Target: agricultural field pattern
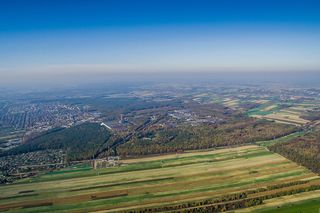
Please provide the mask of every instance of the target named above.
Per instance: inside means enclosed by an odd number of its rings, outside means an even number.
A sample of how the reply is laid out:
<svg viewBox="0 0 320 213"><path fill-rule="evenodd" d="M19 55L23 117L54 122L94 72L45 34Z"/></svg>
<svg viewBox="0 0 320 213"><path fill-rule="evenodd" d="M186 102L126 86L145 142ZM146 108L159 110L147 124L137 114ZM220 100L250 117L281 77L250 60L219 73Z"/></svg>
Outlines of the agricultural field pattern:
<svg viewBox="0 0 320 213"><path fill-rule="evenodd" d="M188 152L181 154L170 154L162 156L123 160L121 167L95 170L84 164L67 168L30 179L20 181L16 184L1 187L0 210L10 210L14 212L24 212L69 211L103 211L107 212L135 210L133 211L171 212L183 210L218 209L233 210L235 206L242 205L258 212L265 207L259 203L266 202L267 209L276 209L279 201L285 199L289 202L293 200L300 201L320 195L320 177L295 163L256 145L252 145L235 148Z"/></svg>
<svg viewBox="0 0 320 213"><path fill-rule="evenodd" d="M31 92L23 98L13 99L3 95L0 107L0 152L1 183L0 188L0 212L178 212L294 212L317 212L320 207L320 157L319 152L320 126L320 103L319 90L307 88L286 88L276 85L271 87L261 86L182 85L173 87L169 85L157 84L153 85L131 86L126 92L115 89L95 91L95 96L86 91L75 89L66 94L56 94L43 100L44 94Z"/></svg>

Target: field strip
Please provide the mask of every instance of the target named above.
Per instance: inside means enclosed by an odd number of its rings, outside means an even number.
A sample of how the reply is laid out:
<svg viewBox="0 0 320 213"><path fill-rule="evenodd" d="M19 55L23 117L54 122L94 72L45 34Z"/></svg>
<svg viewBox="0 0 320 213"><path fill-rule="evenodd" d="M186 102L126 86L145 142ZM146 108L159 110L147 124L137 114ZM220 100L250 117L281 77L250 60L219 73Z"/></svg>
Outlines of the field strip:
<svg viewBox="0 0 320 213"><path fill-rule="evenodd" d="M222 182L227 179L230 180L239 178L242 176L236 177L237 173L233 174L232 175L234 168L227 168L225 169L219 169L219 171L215 170L213 172L209 170L203 173L203 175L206 174L210 176L211 181L216 181L217 183ZM255 162L254 165L245 165L245 164L240 167L238 167L240 171L243 170L245 171L250 168L251 169L257 169L262 168L262 169L270 163L268 162L263 162L259 163ZM181 176L179 175L174 177L178 180L182 178L185 179L194 177L194 171L192 174ZM289 171L293 169L293 165L285 165L285 167L281 166L281 164L279 165L283 168L283 172L288 170ZM51 187L46 184L42 186L47 187L45 188L38 188L37 191L40 192L47 189ZM175 185L175 183L163 183L159 185L163 187L160 188L162 188L167 185L169 186ZM231 173L231 177L225 177L222 172L227 172L227 174L226 175L229 175L228 171L229 172ZM32 184L33 186L32 186L24 189L30 190L35 187L34 186L35 185L40 185L38 184ZM271 172L267 170L259 174L260 176L263 174L268 174ZM148 179L144 178L142 179L137 180L139 181L150 181L153 179ZM66 183L62 183L64 184L59 188L63 190L64 188L65 190ZM248 172L242 177L247 177L251 175ZM252 174L251 174L252 177L256 178L259 176ZM78 189L73 187L69 190L71 190ZM94 181L96 181L101 177L97 177ZM55 190L51 190L51 193L55 193ZM88 182L84 182L83 185L88 185L85 183L90 183ZM103 187L99 188L96 189L98 190L103 189ZM17 190L19 189L19 185L17 185ZM14 190L10 190L10 192L14 192ZM281 168L279 169L279 172L281 172ZM111 188L118 188L115 186ZM274 170L275 173L278 170ZM215 175L219 175L216 178ZM274 161L277 162L282 162L280 161ZM158 179L154 179L155 180L159 180L159 177ZM170 179L168 177L167 180L169 180ZM202 179L200 177L199 181ZM170 178L171 181L173 179L171 178ZM154 187L156 186L152 186L150 187ZM113 183L116 184L117 182ZM278 165L277 163L276 166ZM0 202L1 204L1 199Z"/></svg>
<svg viewBox="0 0 320 213"><path fill-rule="evenodd" d="M259 210L266 210L269 208L280 206L281 206L284 204L288 204L317 198L318 199L320 199L320 190L315 190L317 191L304 192L299 194L291 195L280 197L270 199L265 201L265 203L261 205L244 209L240 209L232 212L242 213L255 212L259 212Z"/></svg>
<svg viewBox="0 0 320 213"><path fill-rule="evenodd" d="M262 196L271 194L275 193L280 192L284 189L288 190L289 189L297 189L302 188L313 185L318 185L320 184L320 180L318 179L319 180L315 180L311 182L309 182L302 184L296 185L285 187L278 189L271 190L264 192L260 192L253 195L252 196L252 197L257 196ZM249 199L251 196L252 195L249 195Z"/></svg>
<svg viewBox="0 0 320 213"><path fill-rule="evenodd" d="M221 154L225 153L241 151L246 150L244 151L253 150L259 150L256 145L245 145L247 146L242 146L233 148L223 149L215 149L208 151L199 150L195 151L185 151L184 153L170 154L163 155L150 157L138 158L123 160L120 162L127 163L135 163L146 162L162 160L175 158L186 157L199 156L204 155L217 154Z"/></svg>
<svg viewBox="0 0 320 213"><path fill-rule="evenodd" d="M143 205L135 205L113 209L103 209L92 212L102 213L105 212L126 211L130 211L131 209L144 208L148 208L156 206L177 205L175 204L191 201L199 201L213 198L213 196L209 194L208 196L199 196L195 199L196 198L188 198L177 201L172 201L164 204L165 200L160 201L147 204ZM284 196L282 200L281 197L271 199L267 200L266 199L266 204L272 203L272 207L273 205L274 200L278 200L280 198L281 200L279 203L280 204L283 204L283 201L287 201L289 197L293 197L295 199L289 200L295 202L299 201L302 196L304 199L304 195L301 195L307 193L311 194L306 197L306 199L316 198L320 197L320 190L317 191L307 192L288 196ZM265 204L263 204L258 206L244 209L242 209L235 211L229 211L232 212L251 212L256 209L262 209L266 208ZM235 192L240 192L244 190L238 190L236 191L232 191ZM221 194L217 193L219 194L215 194L217 198ZM317 193L316 195L312 195L313 192ZM276 202L275 206L278 205ZM173 211L169 211L167 212L171 212Z"/></svg>
<svg viewBox="0 0 320 213"><path fill-rule="evenodd" d="M84 201L93 196L91 195L93 194L90 194L86 195L73 197L69 197L66 199L54 199L54 203L57 204L72 202L75 200L80 201L80 200ZM119 191L116 191L112 192L107 193L109 194L104 194L98 193L100 194L95 194L96 197L102 197L100 196L109 197L116 197L120 194L123 194L124 192ZM41 200L43 201L33 202L33 205L50 202L48 201L50 200ZM220 194L219 190L215 190L214 192L210 192L215 194L212 195L215 195ZM221 194L228 192L230 190L223 190L222 189ZM192 195L198 196L202 196L200 195L204 193L197 194L198 193ZM222 188L224 187L218 184L217 188ZM242 187L239 188L243 189L243 186L244 186L241 182L240 185L242 185ZM25 205L25 203L21 203L18 205ZM239 185L240 184L238 183L235 185ZM233 191L234 193L234 189L230 191ZM174 192L171 194L174 195ZM170 195L170 192L166 192L169 193ZM179 195L179 192L175 192L178 193ZM179 196L182 198L184 197ZM154 195L156 195L155 193ZM177 200L177 197L176 198Z"/></svg>
<svg viewBox="0 0 320 213"><path fill-rule="evenodd" d="M289 122L297 124L304 124L310 122L307 120L303 119L298 116L294 115L288 115L278 112L280 113L271 114L263 116L264 118L277 120L282 121Z"/></svg>
<svg viewBox="0 0 320 213"><path fill-rule="evenodd" d="M207 166L212 163L198 163L196 168L194 168L194 165L182 165L177 168L185 170L184 174L193 175L205 171L201 168L207 168L206 172L222 172L235 169L236 168L245 168L254 166L256 164L262 166L261 161L263 164L272 163L279 163L284 161L285 159L280 156L272 158L268 156L264 156L255 158L260 162L253 161L249 159L242 159L244 158L225 160L226 161L213 162L215 165L214 169ZM104 183L106 175L101 175L97 176L89 177L70 179L72 180L64 180L52 181L53 185L54 186L50 186L44 182L45 183L31 183L27 185L31 187L37 186L38 189L45 189L49 187L52 189L57 188L64 188L66 185L71 184L76 187L77 186L85 185L99 182L100 179ZM111 174L107 174L109 182L119 181L123 177L128 180L128 176L131 172L135 174L134 179L145 179L145 173L142 169L142 171L131 171L118 174L119 173ZM180 172L170 167L168 168L162 168L152 169L152 172L156 172L157 176L166 175L175 175L180 176ZM18 189L20 184L8 186L13 189L15 185ZM244 162L239 165L233 163L236 161L239 163ZM6 188L7 186L2 186Z"/></svg>
<svg viewBox="0 0 320 213"><path fill-rule="evenodd" d="M125 211L132 209L156 208L160 209L167 205L175 207L182 206L190 203L201 202L205 200L219 199L245 193L245 197L241 197L234 200L220 200L222 205L229 202L242 202L242 199L254 199L279 193L286 193L296 189L303 190L320 186L320 177L291 161L260 146L252 145L218 150L191 152L161 156L156 156L140 159L130 159L120 167L106 168L96 170L88 169L71 172L73 168L67 168L57 173L43 175L31 182L0 186L1 193L0 198L0 210L7 210L15 212L46 212L50 211L61 212L81 212L100 211L104 212ZM207 206L202 204L198 206Z"/></svg>
<svg viewBox="0 0 320 213"><path fill-rule="evenodd" d="M289 109L287 110L281 110L280 113L283 112L285 114L293 115L297 116L301 116L301 112L294 111L294 110Z"/></svg>
<svg viewBox="0 0 320 213"><path fill-rule="evenodd" d="M255 163L255 165L250 165L246 167L240 167L237 169L247 169L249 168L254 169L254 167L258 167L256 168L262 167L263 169L263 165L269 164L268 163L268 162L266 163ZM228 168L228 169L224 171L231 172L232 172L233 168L232 169ZM60 188L64 189L66 185L65 182ZM292 166L290 164L289 167L287 165L286 167L291 170ZM222 177L218 178L223 180L226 179L222 176ZM254 174L251 174L252 177L256 178ZM287 169L283 168L283 172L285 172ZM221 174L222 170L216 174L218 174L220 176L219 174ZM198 174L200 178L201 178L201 174ZM46 184L42 186L44 186L49 187ZM86 185L87 185L85 181L83 184ZM28 190L33 189L31 188L27 188ZM190 178L194 173L192 175L188 175ZM144 178L144 179L141 180L149 180ZM264 172L264 174L269 174L265 172ZM233 178L238 178L234 176L236 175L232 175L235 177ZM179 176L176 176L176 178L179 178ZM94 181L97 181L97 179L94 179ZM214 175L214 173L212 173L210 174ZM261 175L262 175L262 173L258 174ZM243 176L246 177L247 177L247 175ZM70 188L73 189L74 189L74 187ZM37 190L40 192L42 191ZM281 170L278 171L281 172ZM185 177L186 176L182 177L185 178ZM215 176L211 176L213 177ZM98 178L100 178L99 176ZM68 183L67 185L69 185Z"/></svg>

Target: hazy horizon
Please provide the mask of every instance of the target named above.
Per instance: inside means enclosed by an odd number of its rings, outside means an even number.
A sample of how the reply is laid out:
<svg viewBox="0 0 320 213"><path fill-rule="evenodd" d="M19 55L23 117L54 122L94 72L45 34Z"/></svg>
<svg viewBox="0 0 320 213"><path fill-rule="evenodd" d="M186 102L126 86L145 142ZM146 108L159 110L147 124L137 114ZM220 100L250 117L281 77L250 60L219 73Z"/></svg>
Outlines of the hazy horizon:
<svg viewBox="0 0 320 213"><path fill-rule="evenodd" d="M168 75L188 75L196 73L228 74L232 78L234 73L262 73L271 73L275 75L279 73L302 76L302 73L320 73L320 4L316 1L240 1L147 1L141 0L133 2L125 0L117 1L101 1L90 3L86 1L17 1L0 2L0 82L1 86L78 84L82 82L106 79L115 76L114 80L137 76Z"/></svg>
<svg viewBox="0 0 320 213"><path fill-rule="evenodd" d="M10 82L0 84L0 90L23 92L42 91L55 91L75 89L89 89L87 90L98 88L103 89L123 87L126 88L133 86L153 85L167 83L170 85L181 84L198 84L196 85L207 84L225 86L235 86L246 85L257 86L278 85L284 87L288 86L309 87L319 88L320 82L320 73L318 72L264 72L214 72L191 72L182 74L178 72L169 72L167 73L132 73L120 74L118 73L98 75L78 75L74 77L68 76L69 77L52 76L48 79L34 80L34 76L30 76L30 79L25 78L21 79L16 79L14 85Z"/></svg>

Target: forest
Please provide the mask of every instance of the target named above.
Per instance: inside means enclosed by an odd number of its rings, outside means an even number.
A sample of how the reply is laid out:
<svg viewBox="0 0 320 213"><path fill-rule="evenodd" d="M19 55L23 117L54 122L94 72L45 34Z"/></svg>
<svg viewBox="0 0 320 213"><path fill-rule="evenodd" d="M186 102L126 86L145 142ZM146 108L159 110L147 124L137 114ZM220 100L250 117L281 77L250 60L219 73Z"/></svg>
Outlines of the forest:
<svg viewBox="0 0 320 213"><path fill-rule="evenodd" d="M118 153L123 156L139 156L153 154L169 153L186 150L206 149L211 148L229 146L234 146L257 142L257 141L273 139L289 134L297 130L297 127L267 121L250 119L246 119L242 121L237 121L215 126L210 125L188 126L182 126L174 128L153 129L142 132L134 137L127 143L119 146L117 149Z"/></svg>
<svg viewBox="0 0 320 213"><path fill-rule="evenodd" d="M96 123L85 123L80 125L74 126L70 128L62 128L51 130L19 146L2 153L2 156L10 155L14 155L24 153L50 149L61 149L65 151L67 155L68 160L79 160L91 158L95 153L99 147L107 141L111 136L110 132L105 128Z"/></svg>
<svg viewBox="0 0 320 213"><path fill-rule="evenodd" d="M187 150L205 149L212 148L230 146L236 146L251 143L262 140L267 140L283 136L291 133L297 130L297 127L267 121L251 119L243 119L219 125L202 124L197 126L185 125L178 126L174 128L155 128L155 126L138 131L125 143L115 147L115 149L107 151L98 157L117 154L123 157L177 152ZM1 156L15 155L25 153L42 150L53 149L62 149L67 155L67 161L91 159L99 150L109 146L113 142L122 138L123 135L112 134L106 128L102 128L98 123L85 123L69 128L61 128L48 131L41 135L36 137L17 147L9 150L1 154Z"/></svg>
<svg viewBox="0 0 320 213"><path fill-rule="evenodd" d="M308 168L313 172L320 173L320 130L315 131L307 133L306 135L299 137L287 142L274 144L268 148L272 151L276 152L293 161Z"/></svg>

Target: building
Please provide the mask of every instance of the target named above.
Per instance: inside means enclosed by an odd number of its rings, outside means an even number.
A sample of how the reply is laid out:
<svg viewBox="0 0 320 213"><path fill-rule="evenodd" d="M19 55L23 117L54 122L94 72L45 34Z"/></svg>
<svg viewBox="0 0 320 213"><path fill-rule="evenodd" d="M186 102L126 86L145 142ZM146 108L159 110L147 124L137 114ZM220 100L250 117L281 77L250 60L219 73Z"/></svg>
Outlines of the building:
<svg viewBox="0 0 320 213"><path fill-rule="evenodd" d="M92 162L92 166L94 169L105 168L119 166L120 164L120 157L118 156L111 156L106 159L94 159Z"/></svg>

